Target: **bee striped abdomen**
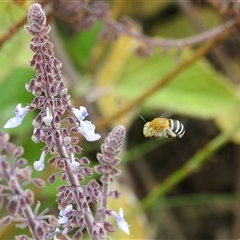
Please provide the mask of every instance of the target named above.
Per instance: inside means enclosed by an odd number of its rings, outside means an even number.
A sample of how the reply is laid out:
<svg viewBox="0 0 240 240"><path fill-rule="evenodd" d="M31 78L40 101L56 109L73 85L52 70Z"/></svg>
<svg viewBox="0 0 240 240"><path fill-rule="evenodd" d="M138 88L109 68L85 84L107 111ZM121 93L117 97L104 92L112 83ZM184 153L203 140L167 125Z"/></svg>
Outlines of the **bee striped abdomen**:
<svg viewBox="0 0 240 240"><path fill-rule="evenodd" d="M181 138L184 135L185 131L183 124L181 123L177 120L169 119L169 125L173 133L175 133L177 137Z"/></svg>

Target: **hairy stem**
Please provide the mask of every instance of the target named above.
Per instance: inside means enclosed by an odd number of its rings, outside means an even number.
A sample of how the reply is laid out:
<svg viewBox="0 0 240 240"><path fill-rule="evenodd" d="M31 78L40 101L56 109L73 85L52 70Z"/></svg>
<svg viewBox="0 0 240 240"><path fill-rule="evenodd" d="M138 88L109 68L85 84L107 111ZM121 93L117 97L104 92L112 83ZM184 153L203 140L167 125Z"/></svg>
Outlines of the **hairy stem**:
<svg viewBox="0 0 240 240"><path fill-rule="evenodd" d="M74 187L78 190L76 191L74 191L75 196L75 200L77 204L78 208L78 210L82 211L82 204L77 194L78 191L81 191L81 189L79 185L79 182L76 175L72 173L72 170L69 164L69 157L65 148L62 144L61 137L59 138L55 138L56 145L59 153L62 158L67 159L65 167L65 172L67 176L68 181L70 186ZM90 209L88 205L88 214L83 214L86 225L86 228L90 237L92 234L93 220L94 220Z"/></svg>

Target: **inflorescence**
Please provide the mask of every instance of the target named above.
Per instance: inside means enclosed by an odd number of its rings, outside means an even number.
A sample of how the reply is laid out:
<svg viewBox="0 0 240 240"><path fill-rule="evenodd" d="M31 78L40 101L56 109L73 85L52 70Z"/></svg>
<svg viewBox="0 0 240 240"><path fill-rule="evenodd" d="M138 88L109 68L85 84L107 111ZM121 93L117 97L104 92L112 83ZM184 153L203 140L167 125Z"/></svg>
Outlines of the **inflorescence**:
<svg viewBox="0 0 240 240"><path fill-rule="evenodd" d="M5 134L0 135L1 147L14 156L14 164L9 164L3 155L0 155L1 170L0 174L1 180L6 178L13 193L8 195L1 192L0 199L7 197L9 202L8 206L9 216L2 219L1 223L6 225L13 220L21 222L24 227L29 226L31 232L34 239L81 239L85 228L91 239L105 239L108 232L114 232L114 226L107 221L107 216L112 216L117 222L119 228L129 235L129 226L124 218L123 210L120 209L119 214L107 208L107 201L108 197L118 198L121 194L117 191L110 191L110 181L121 172L117 167L121 160L118 156L121 150L125 136L125 130L124 126L118 126L109 134L101 148L102 152L97 155L100 164L94 167L90 167L90 160L86 157L78 158L83 149L78 145L79 141L78 133L82 135L89 142L97 141L101 136L95 132L95 126L89 121L85 119L88 115L87 109L82 106L76 108L71 104L68 90L63 81L61 73L61 62L54 57L53 46L49 39L50 26L46 25L46 17L40 5L36 3L31 6L28 13L29 26L24 27L32 37L29 47L34 54L30 64L36 70L36 77L32 79L25 86L27 91L32 93L34 97L33 101L25 107L18 103L15 112L15 116L6 122L3 128L13 128L19 126L28 112L37 110L38 113L32 124L33 128L32 140L36 143L41 142L45 143L41 153L40 159L33 163L34 170L43 171L46 166L45 158L50 155L48 164L53 165L59 170L48 178L50 183L55 182L57 175L67 184L58 187L57 192L58 207L60 211L58 219L44 213L37 215L37 210L32 211L31 207L34 203L33 191L23 189L21 185L24 181L31 181L42 187L42 181L35 179L31 179L31 167L19 168L28 163L24 160L16 158L22 154L23 150L7 143ZM88 177L92 177L94 171L101 175L102 187L95 179L91 179L84 186L80 183ZM88 204L100 204L95 215ZM17 196L13 194L19 192Z"/></svg>

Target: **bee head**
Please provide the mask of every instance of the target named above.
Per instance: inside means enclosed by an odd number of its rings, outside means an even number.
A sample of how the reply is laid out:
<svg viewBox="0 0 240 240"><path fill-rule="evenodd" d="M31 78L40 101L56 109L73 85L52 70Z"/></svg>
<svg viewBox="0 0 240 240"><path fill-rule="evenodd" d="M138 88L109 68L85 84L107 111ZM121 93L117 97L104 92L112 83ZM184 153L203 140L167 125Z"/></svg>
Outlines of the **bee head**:
<svg viewBox="0 0 240 240"><path fill-rule="evenodd" d="M147 122L147 124L146 122L143 128L143 135L146 137L153 137L154 133L154 128L153 130L152 123L151 122Z"/></svg>

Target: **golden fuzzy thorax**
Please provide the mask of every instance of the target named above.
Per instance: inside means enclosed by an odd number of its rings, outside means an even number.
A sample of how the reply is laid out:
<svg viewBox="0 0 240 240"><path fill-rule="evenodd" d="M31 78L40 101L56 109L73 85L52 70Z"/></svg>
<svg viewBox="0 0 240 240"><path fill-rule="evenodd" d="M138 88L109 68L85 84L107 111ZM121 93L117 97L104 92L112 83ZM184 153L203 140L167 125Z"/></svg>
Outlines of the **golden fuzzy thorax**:
<svg viewBox="0 0 240 240"><path fill-rule="evenodd" d="M153 119L151 123L152 123L152 126L154 130L158 132L169 127L169 120L165 118L157 118Z"/></svg>

